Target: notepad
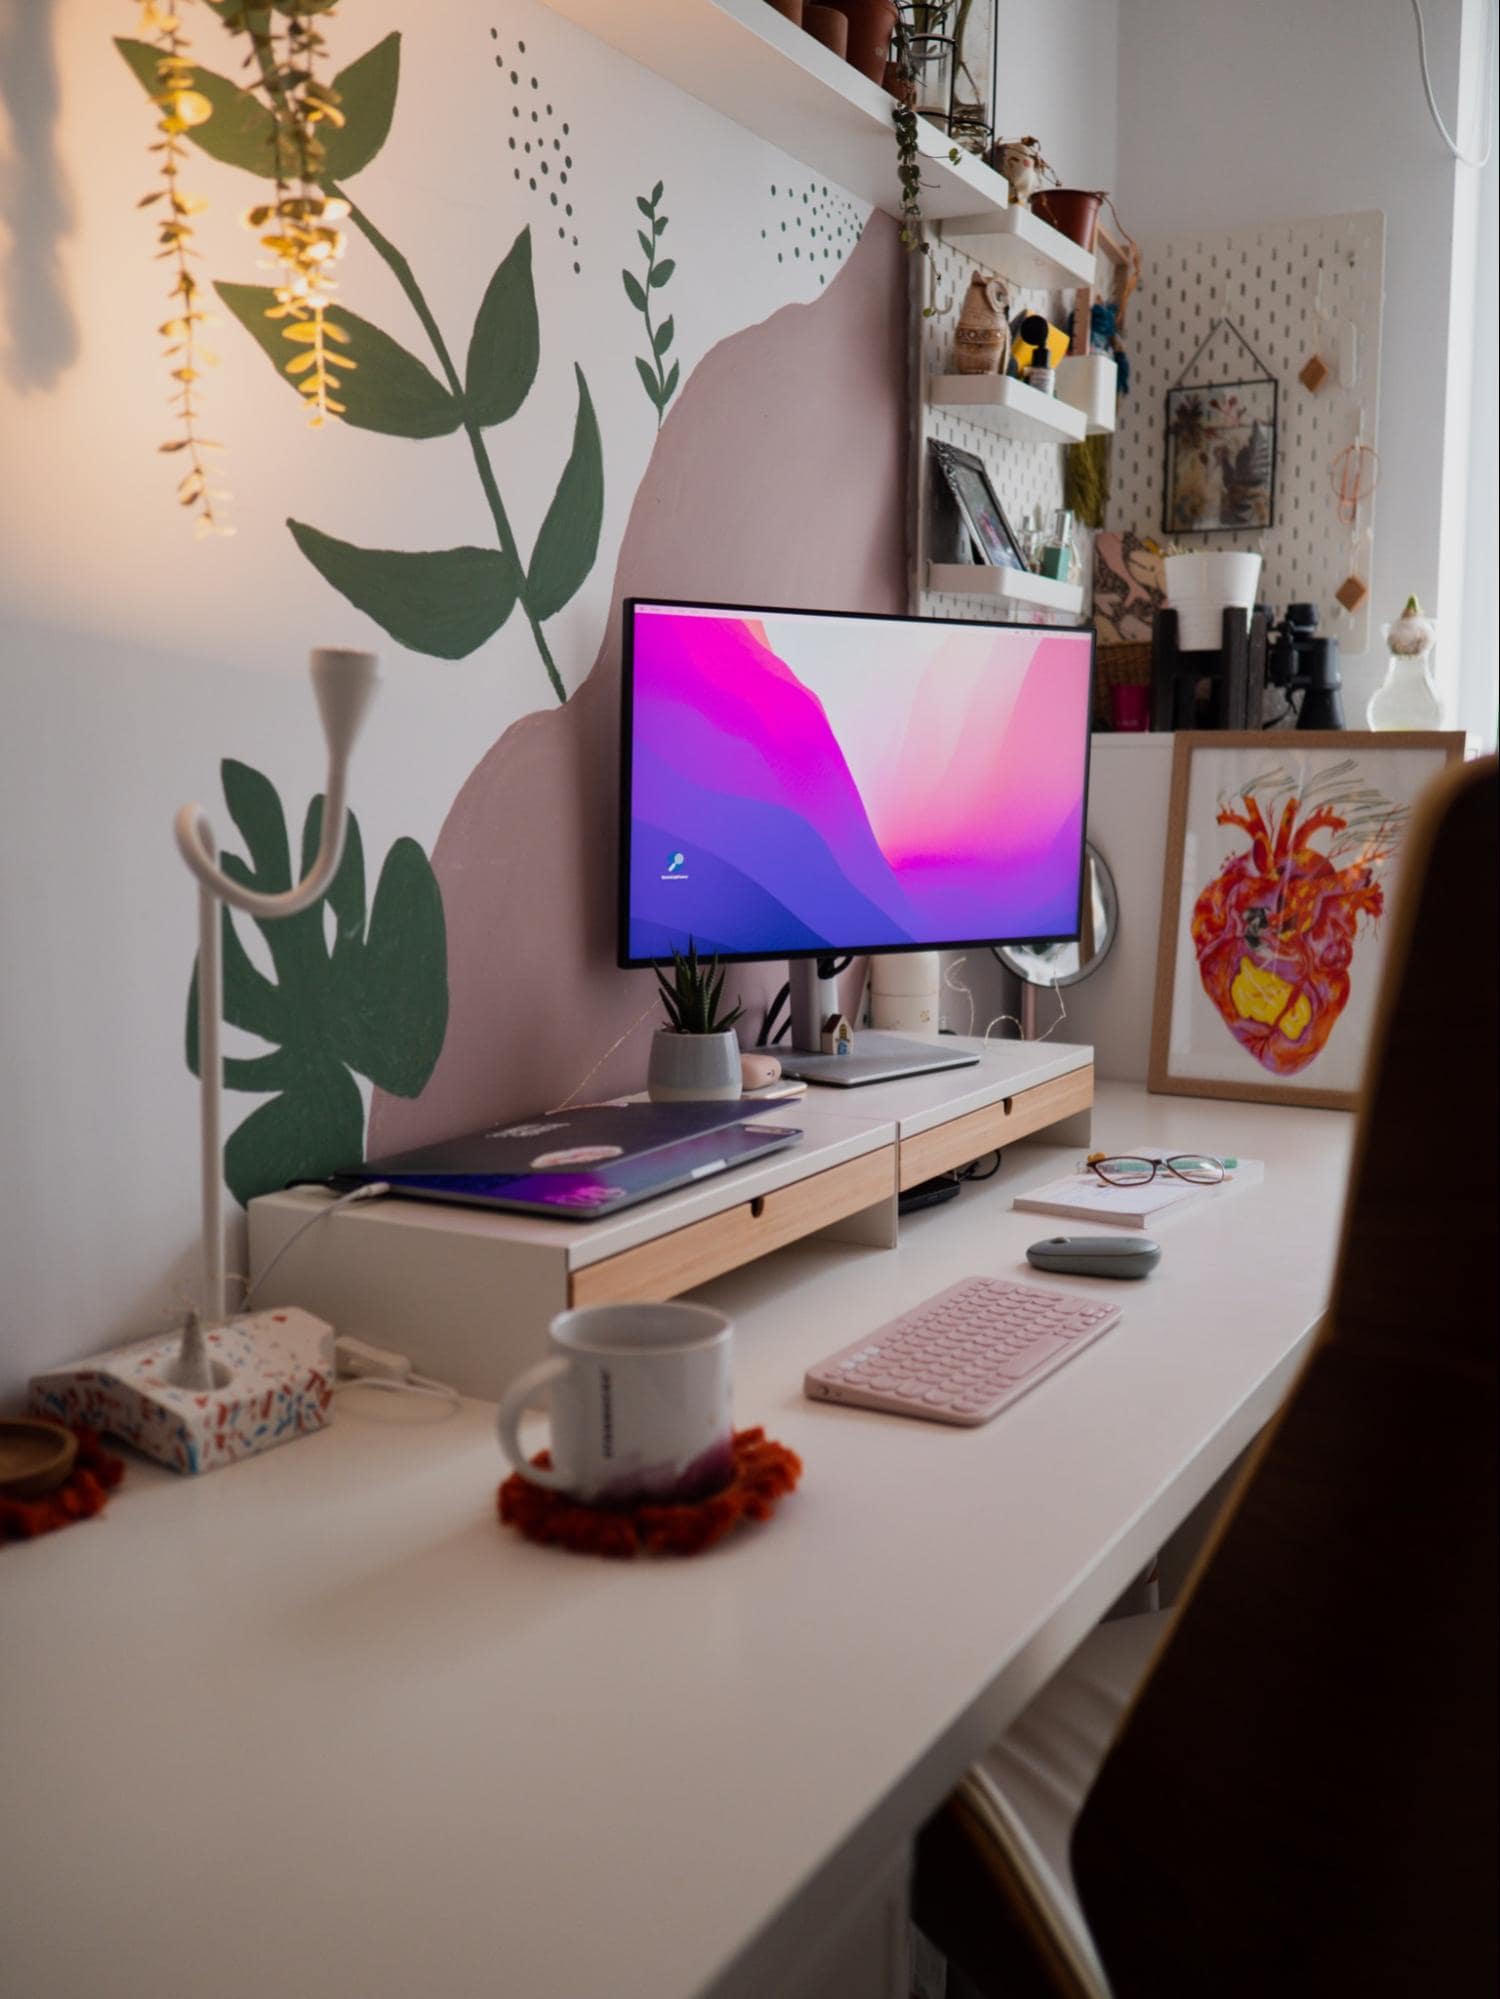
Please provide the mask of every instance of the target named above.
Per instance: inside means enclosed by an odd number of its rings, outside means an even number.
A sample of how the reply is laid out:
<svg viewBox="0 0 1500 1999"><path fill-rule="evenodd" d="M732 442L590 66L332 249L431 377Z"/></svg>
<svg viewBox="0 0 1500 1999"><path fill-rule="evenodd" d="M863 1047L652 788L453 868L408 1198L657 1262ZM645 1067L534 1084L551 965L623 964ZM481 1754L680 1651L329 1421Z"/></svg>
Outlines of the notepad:
<svg viewBox="0 0 1500 1999"><path fill-rule="evenodd" d="M1221 1183L1210 1186L1196 1185L1162 1172L1140 1187L1109 1186L1090 1170L1076 1171L1033 1190L1015 1196L1012 1205L1016 1210L1061 1216L1068 1219L1141 1228L1198 1203L1221 1199L1236 1189L1261 1182L1264 1172L1263 1161L1239 1158ZM1127 1156L1159 1159L1164 1156L1160 1147L1119 1147Z"/></svg>

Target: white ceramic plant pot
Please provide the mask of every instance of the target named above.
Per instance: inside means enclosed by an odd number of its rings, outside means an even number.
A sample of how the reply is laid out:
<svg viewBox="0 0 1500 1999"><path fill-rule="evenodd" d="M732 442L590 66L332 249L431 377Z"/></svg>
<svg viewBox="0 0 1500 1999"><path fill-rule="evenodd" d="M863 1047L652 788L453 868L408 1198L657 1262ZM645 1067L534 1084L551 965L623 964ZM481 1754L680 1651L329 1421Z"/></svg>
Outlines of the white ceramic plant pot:
<svg viewBox="0 0 1500 1999"><path fill-rule="evenodd" d="M732 1029L708 1035L689 1034L665 1027L654 1034L648 1068L648 1095L653 1102L735 1100L742 1094L741 1057L737 1037Z"/></svg>
<svg viewBox="0 0 1500 1999"><path fill-rule="evenodd" d="M1163 558L1166 601L1178 613L1178 642L1180 651L1217 651L1222 643L1223 610L1228 607L1243 608L1248 619L1254 605L1262 561L1259 552L1195 551Z"/></svg>
<svg viewBox="0 0 1500 1999"><path fill-rule="evenodd" d="M1111 355L1089 354L1065 357L1057 363L1055 392L1059 400L1085 412L1090 433L1112 433L1116 425L1117 363Z"/></svg>
<svg viewBox="0 0 1500 1999"><path fill-rule="evenodd" d="M940 956L935 952L877 954L870 959L870 1018L873 1028L936 1038L939 1032L940 996Z"/></svg>

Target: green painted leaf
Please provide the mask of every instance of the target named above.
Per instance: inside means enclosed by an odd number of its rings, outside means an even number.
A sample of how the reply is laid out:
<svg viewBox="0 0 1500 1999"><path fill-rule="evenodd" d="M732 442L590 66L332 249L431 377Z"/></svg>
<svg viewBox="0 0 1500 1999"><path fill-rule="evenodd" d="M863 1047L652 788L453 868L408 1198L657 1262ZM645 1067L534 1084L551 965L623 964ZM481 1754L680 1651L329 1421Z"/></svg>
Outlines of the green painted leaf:
<svg viewBox="0 0 1500 1999"><path fill-rule="evenodd" d="M389 134L399 85L400 33L393 31L334 77L332 86L338 91L344 126L325 125L320 128L324 139L325 160L324 179L344 181L361 171L379 152Z"/></svg>
<svg viewBox="0 0 1500 1999"><path fill-rule="evenodd" d="M357 428L411 439L447 435L458 428L463 416L458 402L418 359L372 323L334 304L325 314L331 323L350 335L347 351L357 366L339 377L339 398L346 406L342 421ZM253 337L291 391L296 394L296 378L285 374L286 361L299 351L283 338L283 322L266 318L266 309L276 301L271 287L218 282L214 285L219 298Z"/></svg>
<svg viewBox="0 0 1500 1999"><path fill-rule="evenodd" d="M636 357L635 364L648 396L654 404L660 407L660 384L654 368L640 357Z"/></svg>
<svg viewBox="0 0 1500 1999"><path fill-rule="evenodd" d="M467 656L503 625L516 602L517 582L514 564L496 551L472 547L416 552L365 549L337 539L301 522L287 521L300 550L327 581L401 644L429 656L454 660Z"/></svg>
<svg viewBox="0 0 1500 1999"><path fill-rule="evenodd" d="M225 866L233 866L244 883L263 893L281 894L291 887L291 863L284 816L276 789L262 773L234 759L221 760L221 782L227 807L249 854L248 868L234 855L222 856Z"/></svg>
<svg viewBox="0 0 1500 1999"><path fill-rule="evenodd" d="M662 395L663 405L670 398L677 388L679 380L679 365L674 361L667 375L663 386Z"/></svg>
<svg viewBox="0 0 1500 1999"><path fill-rule="evenodd" d="M279 1189L294 1179L316 1180L359 1165L363 1157L364 1113L359 1087L347 1068L338 1062L324 1062L297 1080L296 1085L257 1109L231 1134L224 1151L225 1177L232 1194L243 1206L258 1195Z"/></svg>
<svg viewBox="0 0 1500 1999"><path fill-rule="evenodd" d="M336 966L362 947L367 907L362 837L356 815L347 813L344 849L338 869L322 902L335 916L332 961ZM324 800L321 794L311 800L304 822L301 861L302 876L311 869L321 840ZM319 909L319 935L326 943L326 929Z"/></svg>
<svg viewBox="0 0 1500 1999"><path fill-rule="evenodd" d="M668 226L668 217L662 216L656 219L654 223L654 235L659 238L665 231Z"/></svg>
<svg viewBox="0 0 1500 1999"><path fill-rule="evenodd" d="M675 325L673 317L669 316L656 331L653 339L654 351L660 357L670 348L674 337Z"/></svg>
<svg viewBox="0 0 1500 1999"><path fill-rule="evenodd" d="M652 288L660 288L666 284L675 270L675 261L669 258L664 260L652 270L649 281Z"/></svg>
<svg viewBox="0 0 1500 1999"><path fill-rule="evenodd" d="M640 282L629 270L622 270L622 279L627 296L634 308L643 314L647 308L645 291Z"/></svg>
<svg viewBox="0 0 1500 1999"><path fill-rule="evenodd" d="M245 170L263 179L273 176L278 130L275 118L262 102L224 77L194 65L190 86L204 96L212 107L211 116L186 134L209 157ZM114 44L149 96L157 94L159 52L149 43L120 36Z"/></svg>
<svg viewBox="0 0 1500 1999"><path fill-rule="evenodd" d="M639 196L636 198L638 208L643 215L650 219L653 213L654 203L649 201L644 197Z"/></svg>
<svg viewBox="0 0 1500 1999"><path fill-rule="evenodd" d="M600 434L590 394L581 368L574 364L579 396L571 452L536 541L526 581L527 609L538 622L552 616L572 598L588 574L596 557L603 512L604 480Z"/></svg>
<svg viewBox="0 0 1500 1999"><path fill-rule="evenodd" d="M465 368L466 392L471 412L482 426L505 422L519 410L535 379L540 352L539 329L533 277L530 227L523 229L491 279L477 315Z"/></svg>
<svg viewBox="0 0 1500 1999"><path fill-rule="evenodd" d="M650 198L651 206L653 210L662 197L664 184L659 179L654 187Z"/></svg>
<svg viewBox="0 0 1500 1999"><path fill-rule="evenodd" d="M397 839L387 855L376 890L368 936L360 953L340 964L335 954L335 1006L344 1024L341 1050L350 1064L379 1087L402 1097L418 1096L432 1072L444 1042L448 1016L446 921L439 888L423 849L412 839Z"/></svg>
<svg viewBox="0 0 1500 1999"><path fill-rule="evenodd" d="M653 239L649 237L642 231L637 231L637 239L643 253L649 260L654 255L654 246Z"/></svg>

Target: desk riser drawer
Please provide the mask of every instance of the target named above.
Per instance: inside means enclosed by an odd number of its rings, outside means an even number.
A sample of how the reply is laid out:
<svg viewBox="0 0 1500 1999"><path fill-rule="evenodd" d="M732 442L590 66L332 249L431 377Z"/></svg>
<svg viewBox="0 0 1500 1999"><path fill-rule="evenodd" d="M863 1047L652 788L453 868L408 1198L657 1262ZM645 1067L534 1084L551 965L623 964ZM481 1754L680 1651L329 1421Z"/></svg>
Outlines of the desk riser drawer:
<svg viewBox="0 0 1500 1999"><path fill-rule="evenodd" d="M1094 1091L1094 1072L1091 1064L901 1140L900 1185L903 1190L1012 1144L1092 1106Z"/></svg>
<svg viewBox="0 0 1500 1999"><path fill-rule="evenodd" d="M669 1298L865 1210L895 1199L895 1149L887 1146L610 1257L575 1270L570 1275L570 1302L574 1305Z"/></svg>

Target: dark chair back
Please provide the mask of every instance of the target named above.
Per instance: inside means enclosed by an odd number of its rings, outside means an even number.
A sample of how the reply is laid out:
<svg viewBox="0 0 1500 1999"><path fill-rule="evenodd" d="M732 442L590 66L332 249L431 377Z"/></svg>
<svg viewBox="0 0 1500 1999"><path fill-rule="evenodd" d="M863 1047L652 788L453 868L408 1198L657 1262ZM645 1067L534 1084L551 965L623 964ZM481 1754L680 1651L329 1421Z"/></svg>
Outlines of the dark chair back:
<svg viewBox="0 0 1500 1999"><path fill-rule="evenodd" d="M1413 817L1382 1016L1374 1040L1332 1307L1307 1366L1202 1561L1172 1635L1107 1757L1074 1831L1073 1864L1080 1897L1117 1999L1344 1999L1463 1999L1500 1990L1496 1921L1497 1659L1496 1384L1497 1289L1497 780L1492 758L1440 778Z"/></svg>

